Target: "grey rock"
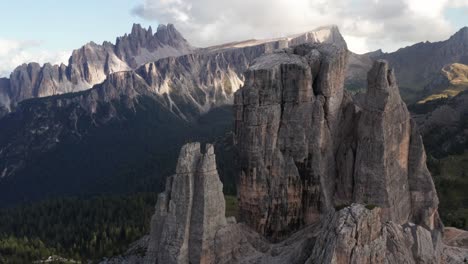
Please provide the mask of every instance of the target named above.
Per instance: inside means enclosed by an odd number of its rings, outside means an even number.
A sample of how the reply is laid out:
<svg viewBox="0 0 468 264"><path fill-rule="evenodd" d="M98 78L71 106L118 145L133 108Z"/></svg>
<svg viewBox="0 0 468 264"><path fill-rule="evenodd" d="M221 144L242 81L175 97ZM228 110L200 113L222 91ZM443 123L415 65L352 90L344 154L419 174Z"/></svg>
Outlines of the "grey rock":
<svg viewBox="0 0 468 264"><path fill-rule="evenodd" d="M438 200L433 182L425 164L425 153L421 138L414 122L400 97L394 73L385 61L376 61L368 75L368 89L363 101L357 105L343 90L344 74L347 61L347 50L331 45L302 45L292 49L259 58L247 72L245 86L236 93L235 105L236 111L236 134L239 150L241 166L239 191L241 219L260 233L275 241L288 235L302 226L320 222L320 216L342 205L354 203L377 205L382 208L382 221L391 221L397 224L412 222L432 230L442 230L437 211Z"/></svg>
<svg viewBox="0 0 468 264"><path fill-rule="evenodd" d="M452 227L446 227L444 230L444 236L443 238L446 245L454 247L459 247L463 248L468 249L468 231L459 229Z"/></svg>
<svg viewBox="0 0 468 264"><path fill-rule="evenodd" d="M343 209L324 218L320 232L316 241L310 257L306 263L392 263L443 263L442 244L436 233L417 225L410 223L400 225L391 221L388 222L382 221L385 214L384 210L378 207L370 209L365 208L364 205L354 204L349 207Z"/></svg>
<svg viewBox="0 0 468 264"><path fill-rule="evenodd" d="M75 52L72 60L73 76L83 76L91 80L97 80L95 74L86 74L92 72L106 72L105 80L85 91L61 96L53 96L37 100L38 104L19 104L11 109L21 116L24 111L35 113L33 120L23 120L21 125L9 140L0 146L0 170L7 177L11 177L27 165L23 162L30 156L52 149L59 144L58 139L67 125L63 120L56 121L50 120L59 113L48 113L49 106L86 115L93 119L100 104L116 101L132 110L142 96L148 96L156 100L159 106L183 121L192 122L215 107L233 104L234 93L242 86L245 79L244 72L254 60L263 54L272 52L279 47L289 47L289 37L275 40L262 40L244 43L229 44L203 49L199 49L190 54L173 57L161 58L153 62L147 63L131 71L119 71L113 72L112 63L104 67L88 64L87 60L99 62L105 57L110 61L116 56L105 56L103 54L111 51L111 44L106 42L102 45L90 44ZM16 73L21 77L9 79L9 83L15 83L14 93L9 87L5 102L9 102L10 98L28 98L38 96L38 92L26 88L31 85L41 87L40 91L45 91L50 88L53 94L77 91L77 86L73 84L65 92L57 87L63 84L56 82L54 78L49 78L47 83L57 85L53 87L44 83L45 79L41 77L42 71L39 65L23 65ZM157 32L150 37L150 31L137 26L133 27L132 34L122 37L117 46L125 47L129 43L138 43L141 50L147 45L153 45L155 54L162 50L161 43L171 43L170 38L186 47L185 42L172 26L161 26L159 31L169 31L163 42ZM306 41L332 41L327 38L333 36L338 39L336 27L333 34L325 33L330 29L322 28L319 35L314 38L302 38ZM62 82L78 82L81 77L73 79L67 75L70 66L61 65L58 70L66 75L57 74ZM110 107L109 113L104 122L114 121L119 118L114 107ZM44 123L49 123L46 133L41 134L41 140L37 139L37 131L44 127ZM0 114L8 112L10 104L4 108L0 107ZM127 54L134 54L132 49L129 45ZM74 113L69 119L77 121ZM88 70L80 66L87 65ZM54 70L57 66L50 66ZM123 63L114 65L127 65Z"/></svg>
<svg viewBox="0 0 468 264"><path fill-rule="evenodd" d="M425 155L422 141L415 125L410 119L410 115L400 97L394 74L385 61L377 61L369 73L368 78L369 83L365 101L358 125L358 135L355 166L355 187L354 202L376 204L382 207L388 219L400 224L410 221L420 224L424 224L432 229L434 225L433 217L436 212L438 202L435 188L430 175L425 165Z"/></svg>
<svg viewBox="0 0 468 264"><path fill-rule="evenodd" d="M259 58L246 73L245 86L236 93L235 101L236 121L236 133L242 169L239 186L241 218L262 234L278 239L305 224L310 224L319 221L320 207L324 210L331 209L332 185L321 181L330 173L330 165L334 163L333 152L332 137L339 120L341 102L343 98L343 79L347 53L346 48L329 45L302 45L288 50Z"/></svg>
<svg viewBox="0 0 468 264"><path fill-rule="evenodd" d="M388 264L411 263L458 263L468 256L468 250L443 245L437 234L423 227L410 223L400 225L391 221L382 221L383 212L382 208L367 208L363 205L354 204L339 211L323 215L320 225L311 225L299 231L280 243L272 244L264 240L246 226L240 225L230 225L223 228L219 233L217 252L222 252L218 263L290 263L294 264L331 263L353 263L357 264L366 263L383 263Z"/></svg>
<svg viewBox="0 0 468 264"><path fill-rule="evenodd" d="M52 65L47 63L42 66L36 63L23 64L15 69L11 74L9 79L10 85L8 96L10 100L4 106L14 106L21 101L30 98L43 97L85 90L104 81L109 74L122 71L129 71L149 62L171 56L178 56L192 52L193 48L172 25L159 27L157 32L153 35L151 29L146 30L138 24L134 24L130 34L117 38L115 45L105 41L102 45L91 42L72 52L67 65Z"/></svg>
<svg viewBox="0 0 468 264"><path fill-rule="evenodd" d="M82 91L102 82L112 73L135 70L144 64L138 71L151 83L152 91L165 96L166 100L173 112L188 120L194 115L208 111L213 105L233 104L233 94L243 83L243 73L254 59L265 53L270 53L277 49L305 43L334 42L338 45L346 45L336 26L319 28L312 31L286 38L249 41L221 45L212 47L197 49L191 46L188 42L175 28L172 24L159 26L156 33L152 34L152 28L144 29L138 24L134 24L131 33L117 38L115 45L109 42L105 42L101 45L90 42L72 53L68 65L54 65L46 64L42 67L36 63L25 64L16 68L10 76L10 86L7 103L0 101L0 105L7 109L13 108L20 102L26 99ZM186 107L179 105L185 103L190 105Z"/></svg>
<svg viewBox="0 0 468 264"><path fill-rule="evenodd" d="M225 203L222 191L222 184L217 173L213 146L207 145L204 153L200 153L200 143L191 143L183 146L179 157L175 175L168 178L165 192L159 195L155 213L152 219L150 241L144 263L215 263L215 236L217 231L227 224L225 216Z"/></svg>
<svg viewBox="0 0 468 264"><path fill-rule="evenodd" d="M242 263L248 264L261 263L277 264L346 263L460 263L468 257L467 249L443 245L442 228L437 212L438 200L431 177L425 165L425 153L418 130L400 97L393 72L386 61L376 61L368 75L368 90L363 100L357 105L349 94L337 91L342 88L347 50L334 46L309 44L287 49L258 58L246 74L246 85L236 93L236 133L242 167L239 189L241 223L226 220L223 214L224 201L211 150L201 155L199 144L189 144L183 147L175 175L168 179L166 192L160 195L153 220L151 238L146 257L149 263ZM204 185L204 177L211 179ZM207 206L200 209L199 204Z"/></svg>

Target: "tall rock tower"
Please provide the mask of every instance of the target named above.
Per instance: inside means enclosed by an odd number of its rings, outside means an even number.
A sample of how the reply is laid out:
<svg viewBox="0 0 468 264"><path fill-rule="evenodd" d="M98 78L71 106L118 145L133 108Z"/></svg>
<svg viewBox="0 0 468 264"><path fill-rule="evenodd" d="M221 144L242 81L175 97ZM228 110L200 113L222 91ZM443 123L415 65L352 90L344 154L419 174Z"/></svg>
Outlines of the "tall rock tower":
<svg viewBox="0 0 468 264"><path fill-rule="evenodd" d="M225 210L225 202L222 190L222 185L217 172L213 145L207 145L203 153L201 152L200 143L190 143L183 146L180 153L176 170L176 174L168 178L165 191L159 195L155 213L151 222L151 229L150 240L146 256L145 263L150 264L205 263L214 263L214 240L217 230L226 225Z"/></svg>
<svg viewBox="0 0 468 264"><path fill-rule="evenodd" d="M235 101L236 117L235 130L241 165L239 191L241 219L259 232L274 241L283 239L302 226L320 222L320 216L350 203L372 204L382 208L384 221L394 221L400 224L412 221L433 230L436 221L438 200L431 177L425 165L425 156L421 138L399 93L394 74L386 62L377 60L368 75L368 91L362 104L355 103L343 88L343 79L347 58L347 46L306 44L258 58L246 74L245 86L236 93Z"/></svg>

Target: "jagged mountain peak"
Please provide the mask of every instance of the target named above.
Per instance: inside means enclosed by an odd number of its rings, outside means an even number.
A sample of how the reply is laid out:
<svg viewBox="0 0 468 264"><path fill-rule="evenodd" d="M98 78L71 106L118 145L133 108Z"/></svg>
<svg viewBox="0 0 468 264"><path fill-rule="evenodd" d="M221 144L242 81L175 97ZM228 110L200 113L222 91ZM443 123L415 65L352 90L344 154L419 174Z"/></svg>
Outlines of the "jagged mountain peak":
<svg viewBox="0 0 468 264"><path fill-rule="evenodd" d="M178 56L184 54L191 53L193 49L188 41L176 30L174 26L170 24L166 25L159 25L156 32L153 35L151 26L147 29L138 24L133 24L131 33L129 35L125 35L116 39L115 51L116 55L127 63L131 68L135 68L143 64L154 61L161 58L173 56Z"/></svg>
<svg viewBox="0 0 468 264"><path fill-rule="evenodd" d="M449 41L455 41L468 42L468 27L466 26L464 27L463 27L453 35L450 37Z"/></svg>
<svg viewBox="0 0 468 264"><path fill-rule="evenodd" d="M382 55L385 53L381 50L383 49L379 49L377 50L368 52L363 55L366 55L372 58L375 57L377 57Z"/></svg>
<svg viewBox="0 0 468 264"><path fill-rule="evenodd" d="M157 31L155 35L158 39L160 41L165 44L171 44L176 45L182 42L183 43L187 43L188 45L188 42L182 35L175 27L173 24L169 24L165 25L161 24L160 26L159 24Z"/></svg>
<svg viewBox="0 0 468 264"><path fill-rule="evenodd" d="M138 34L138 32L146 32L147 30L140 25L142 24L136 23L135 22L132 26L132 29L130 34Z"/></svg>
<svg viewBox="0 0 468 264"><path fill-rule="evenodd" d="M326 26L322 26L314 29L314 30L290 36L289 39L292 45L296 45L298 44L310 42L323 43L330 43L336 45L336 46L347 47L346 42L340 32L338 26L334 25L328 25Z"/></svg>
<svg viewBox="0 0 468 264"><path fill-rule="evenodd" d="M147 28L140 26L142 24L134 23L131 30L131 33L120 37L117 37L116 42L116 46L120 42L126 39L130 39L132 41L139 41L141 45L146 41L150 41L159 42L159 44L178 44L178 42L183 42L187 44L189 43L176 28L173 24L162 24L158 25L156 32L154 34L151 25Z"/></svg>
<svg viewBox="0 0 468 264"><path fill-rule="evenodd" d="M43 66L33 62L21 65L14 69L10 76L10 83L8 91L3 93L10 100L2 100L11 103L13 107L19 102L25 99L79 91L89 89L94 85L103 82L110 73L132 70L146 63L155 61L162 58L174 56L178 56L192 52L193 48L171 24L159 26L157 31L154 35L151 26L147 29L138 24L133 24L130 34L126 34L116 39L115 45L108 41L104 41L101 45L91 41L79 48L74 50L68 60L68 65L63 64L59 65L44 64ZM5 106L6 108L10 109L10 106Z"/></svg>

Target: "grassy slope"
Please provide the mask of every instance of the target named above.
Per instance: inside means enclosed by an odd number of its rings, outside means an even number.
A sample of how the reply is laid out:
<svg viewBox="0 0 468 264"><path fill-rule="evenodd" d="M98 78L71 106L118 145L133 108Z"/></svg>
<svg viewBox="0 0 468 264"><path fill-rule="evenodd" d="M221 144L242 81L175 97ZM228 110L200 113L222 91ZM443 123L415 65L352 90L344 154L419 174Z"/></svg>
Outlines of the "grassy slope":
<svg viewBox="0 0 468 264"><path fill-rule="evenodd" d="M442 91L438 91L426 97L417 103L425 103L429 101L444 98L448 98L453 97L457 95L463 91L468 90L468 65L458 63L454 63L442 69L442 74L447 78L449 82L448 86L443 88Z"/></svg>

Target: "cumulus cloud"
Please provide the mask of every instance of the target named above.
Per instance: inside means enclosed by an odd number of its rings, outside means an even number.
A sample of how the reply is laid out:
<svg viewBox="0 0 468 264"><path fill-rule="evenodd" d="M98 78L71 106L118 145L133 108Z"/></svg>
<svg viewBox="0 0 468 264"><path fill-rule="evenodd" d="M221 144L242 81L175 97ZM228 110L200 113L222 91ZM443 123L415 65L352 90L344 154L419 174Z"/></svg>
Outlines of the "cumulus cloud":
<svg viewBox="0 0 468 264"><path fill-rule="evenodd" d="M456 30L444 16L444 11L450 7L468 7L468 0L310 0L242 0L230 1L208 0L146 0L133 9L131 13L148 20L152 20L162 23L174 23L179 30L195 45L204 46L243 39L254 38L266 38L277 37L310 30L321 25L337 24L345 37L351 50L358 52L364 52L381 48L387 51L391 51L414 42L442 40L450 36Z"/></svg>
<svg viewBox="0 0 468 264"><path fill-rule="evenodd" d="M34 62L43 63L49 62L53 64L58 64L63 62L67 62L70 54L70 52L45 50L40 48L41 44L39 41L27 40L0 39L0 77L8 77L15 67L24 63Z"/></svg>

